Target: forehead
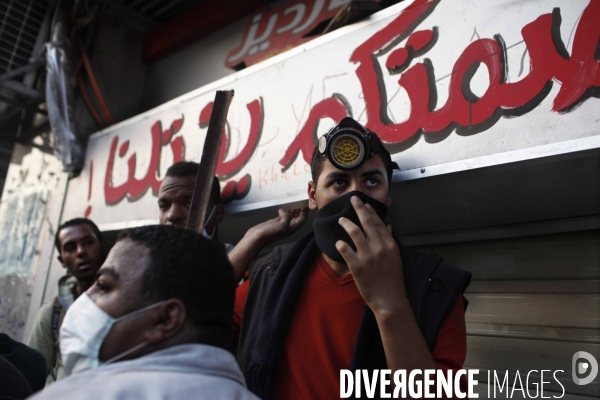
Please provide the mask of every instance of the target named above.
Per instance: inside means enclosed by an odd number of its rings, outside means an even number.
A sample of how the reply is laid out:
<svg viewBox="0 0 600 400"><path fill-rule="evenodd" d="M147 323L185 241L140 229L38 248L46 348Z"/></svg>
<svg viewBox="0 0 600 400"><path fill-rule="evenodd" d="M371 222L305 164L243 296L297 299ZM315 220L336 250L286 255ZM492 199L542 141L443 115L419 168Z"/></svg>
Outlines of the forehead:
<svg viewBox="0 0 600 400"><path fill-rule="evenodd" d="M140 282L144 272L148 267L150 260L150 250L147 246L129 239L125 239L117 242L110 251L105 262L99 271L100 273L104 269L111 269L118 274L120 280L124 285L135 284Z"/></svg>
<svg viewBox="0 0 600 400"><path fill-rule="evenodd" d="M337 168L330 162L328 158L325 158L321 172L318 180L321 181L321 179L334 172L339 173L347 174L351 176L361 176L364 172L369 171L376 169L380 171L383 175L383 176L387 178L387 172L383 161L380 156L377 154L372 157L366 161L358 168L354 170L346 171Z"/></svg>
<svg viewBox="0 0 600 400"><path fill-rule="evenodd" d="M167 176L163 181L160 187L159 192L159 198L175 198L190 195L192 194L194 189L196 176L180 177Z"/></svg>
<svg viewBox="0 0 600 400"><path fill-rule="evenodd" d="M92 236L96 239L96 235L90 226L86 224L80 224L78 225L70 226L62 229L59 233L59 241L61 245L67 242L72 241L76 241L88 236Z"/></svg>

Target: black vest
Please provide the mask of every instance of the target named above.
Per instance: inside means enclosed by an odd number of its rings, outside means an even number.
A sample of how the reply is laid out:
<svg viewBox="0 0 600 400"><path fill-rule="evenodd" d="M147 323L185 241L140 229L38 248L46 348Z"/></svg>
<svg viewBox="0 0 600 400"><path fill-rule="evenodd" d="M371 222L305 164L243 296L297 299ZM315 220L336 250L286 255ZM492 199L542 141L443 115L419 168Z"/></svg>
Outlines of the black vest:
<svg viewBox="0 0 600 400"><path fill-rule="evenodd" d="M266 319L268 323L277 324L282 321L270 321L264 315L257 323L257 319L268 292L271 300L281 297L281 288L275 288L269 293L274 278L281 265L289 265L293 268L308 268L310 265L297 265L306 253L312 251L316 257L318 250L311 232L297 242L275 247L272 253L254 261L249 268L250 287L245 302L237 354L238 362L244 373L249 389L263 399L268 398L271 386L273 371L281 355L281 349L273 350L267 346L275 345L269 340L256 340ZM458 296L462 294L470 282L471 274L451 266L445 262L441 256L423 254L399 245L402 259L407 296L419 327L430 352L435 345L437 334L446 317L452 309ZM387 368L382 342L374 315L370 309L365 305L354 349L350 370L363 369L371 370ZM283 324L284 336L287 332L290 316ZM252 347L258 346L269 351L264 352ZM305 259L310 259L313 254L309 253ZM278 277L280 282L287 277ZM464 298L465 310L468 302ZM248 341L253 334L253 340ZM282 344L279 339L280 349ZM376 394L380 393L378 388Z"/></svg>

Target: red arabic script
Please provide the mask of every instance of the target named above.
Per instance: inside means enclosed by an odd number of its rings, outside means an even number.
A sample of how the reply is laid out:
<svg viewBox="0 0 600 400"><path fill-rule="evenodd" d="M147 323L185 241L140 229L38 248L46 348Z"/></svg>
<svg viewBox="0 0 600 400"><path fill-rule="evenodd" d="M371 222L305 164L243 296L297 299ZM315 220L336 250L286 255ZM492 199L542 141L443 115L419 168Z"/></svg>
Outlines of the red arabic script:
<svg viewBox="0 0 600 400"><path fill-rule="evenodd" d="M92 192L93 173L94 167L93 160L90 160L89 166L89 170L88 191L88 196L87 201L89 202L91 198ZM92 209L91 205L88 205L84 213L84 218L88 218L91 213Z"/></svg>
<svg viewBox="0 0 600 400"><path fill-rule="evenodd" d="M297 0L288 2L282 7L267 7L257 10L250 18L250 23L246 26L242 43L228 54L225 65L230 68L238 70L245 66L249 66L306 42L320 34L324 27L319 25L334 17L345 2L341 1L311 0Z"/></svg>
<svg viewBox="0 0 600 400"><path fill-rule="evenodd" d="M414 65L400 76L398 83L405 89L411 102L411 114L405 122L392 123L388 117L385 87L378 77L381 72L377 58L390 51L384 48L391 42L398 42L408 37L406 47L392 51L385 66L392 73L402 72L414 57L424 55L435 43L435 30L414 32L415 28L430 15L440 0L416 0L393 21L362 44L353 53L349 61L359 64L356 73L360 81L366 103L367 127L378 133L393 154L415 144L421 133L431 142L443 140L455 129L458 134L474 134L490 128L502 117L521 116L539 105L549 93L554 81L560 82L561 86L553 104L553 112L569 112L591 96L599 97L600 79L600 60L594 57L600 36L600 1L591 1L580 18L575 34L572 54L568 53L560 35L560 9L556 8L552 13L542 15L521 30L530 56L530 71L524 79L514 83L506 82L506 45L499 34L493 39L479 39L468 45L453 67L448 99L444 105L437 109L437 92L432 64L429 59ZM490 86L481 98L470 91L470 81L481 62L488 70Z"/></svg>
<svg viewBox="0 0 600 400"><path fill-rule="evenodd" d="M348 110L347 101L339 94L324 100L318 103L311 109L307 120L294 140L288 148L284 156L279 162L283 167L282 171L287 170L293 163L301 151L305 161L310 164L313 150L317 142L317 130L320 118L331 118L337 123L342 119L348 115Z"/></svg>
<svg viewBox="0 0 600 400"><path fill-rule="evenodd" d="M247 108L250 114L251 121L249 135L246 143L241 151L233 159L226 161L230 146L231 134L228 123L224 133L221 145L215 173L219 180L224 181L238 173L246 164L254 153L257 146L260 140L264 118L264 111L262 97L247 104ZM245 197L249 193L252 183L251 175L247 174L237 181L228 181L223 188L221 194L222 203L227 204L233 200L239 200ZM211 111L212 113L213 102L209 102L202 110L199 117L199 124L201 128L207 127L210 120Z"/></svg>
<svg viewBox="0 0 600 400"><path fill-rule="evenodd" d="M226 128L226 132L224 132L215 173L220 180L225 180L238 173L246 164L250 159L258 144L261 136L264 117L264 111L262 101L262 97L247 104L247 108L250 114L251 120L249 136L244 148L231 160L225 161L227 157L231 138L231 134L228 123ZM199 123L201 128L207 127L210 120L211 111L212 113L213 102L209 102L202 110L199 117Z"/></svg>
<svg viewBox="0 0 600 400"><path fill-rule="evenodd" d="M185 146L182 135L173 139L174 135L179 132L184 122L183 117L176 120L171 124L170 128L163 131L161 122L159 121L154 124L151 129L152 144L151 151L150 163L145 175L142 179L135 178L137 160L135 152L128 158L128 177L125 183L117 186L113 185L112 180L114 164L119 140L118 136L114 137L111 144L104 183L104 190L105 200L107 204L112 205L119 203L125 196L130 201L135 201L144 195L150 187L154 195L157 195L162 181L159 177L159 170L162 148L167 145L170 145L173 155L173 163L178 162L184 159ZM121 144L118 157L123 158L129 149L129 139Z"/></svg>
<svg viewBox="0 0 600 400"><path fill-rule="evenodd" d="M239 200L244 198L249 193L252 183L251 174L247 174L237 181L232 180L227 182L222 190L221 195L221 200L223 204L227 204L234 200Z"/></svg>

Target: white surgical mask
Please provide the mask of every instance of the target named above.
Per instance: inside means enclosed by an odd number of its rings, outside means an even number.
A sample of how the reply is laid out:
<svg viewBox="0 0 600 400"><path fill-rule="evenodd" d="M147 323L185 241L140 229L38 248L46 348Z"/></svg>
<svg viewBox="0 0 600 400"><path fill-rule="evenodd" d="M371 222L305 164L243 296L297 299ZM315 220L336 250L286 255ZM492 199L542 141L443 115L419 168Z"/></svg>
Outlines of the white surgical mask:
<svg viewBox="0 0 600 400"><path fill-rule="evenodd" d="M162 301L135 311L115 319L100 308L87 294L83 293L68 309L60 329L59 342L63 365L68 376L69 375L97 367L103 364L108 364L118 360L147 345L147 340L103 363L99 359L99 351L107 335L114 324L118 322L166 303Z"/></svg>
<svg viewBox="0 0 600 400"><path fill-rule="evenodd" d="M213 207L210 214L205 223L203 227L203 230L202 235L207 238L210 239L212 239L216 230L216 226L214 229L213 227L213 232L209 235L205 228L207 228L206 227L208 223L211 219L214 213L216 206L213 206Z"/></svg>

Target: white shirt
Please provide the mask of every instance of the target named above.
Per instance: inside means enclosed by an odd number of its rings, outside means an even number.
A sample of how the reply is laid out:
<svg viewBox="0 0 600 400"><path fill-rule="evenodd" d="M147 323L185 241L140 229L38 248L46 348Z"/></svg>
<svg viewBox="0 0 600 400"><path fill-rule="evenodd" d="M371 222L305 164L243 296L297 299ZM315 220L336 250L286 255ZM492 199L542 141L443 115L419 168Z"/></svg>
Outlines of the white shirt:
<svg viewBox="0 0 600 400"><path fill-rule="evenodd" d="M244 378L232 354L223 349L208 345L194 344L185 344L159 351L131 360L120 361L71 376L49 386L31 398L35 400L58 399L123 400L135 399L154 400L208 399L241 399L255 400L259 399L247 389Z"/></svg>

